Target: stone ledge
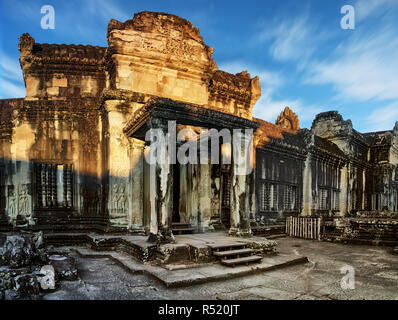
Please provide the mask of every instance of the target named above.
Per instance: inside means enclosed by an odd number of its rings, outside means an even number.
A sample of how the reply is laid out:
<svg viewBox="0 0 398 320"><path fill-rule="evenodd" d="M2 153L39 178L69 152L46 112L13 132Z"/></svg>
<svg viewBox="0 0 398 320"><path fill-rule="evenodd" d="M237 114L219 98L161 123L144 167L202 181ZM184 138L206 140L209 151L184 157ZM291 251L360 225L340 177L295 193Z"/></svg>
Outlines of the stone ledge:
<svg viewBox="0 0 398 320"><path fill-rule="evenodd" d="M263 261L257 265L247 266L242 266L233 268L222 266L218 264L208 264L194 268L190 267L183 269L168 270L159 266L141 263L128 256L127 254L115 252L104 252L98 253L92 250L81 248L73 248L81 257L90 258L110 258L130 273L135 274L143 274L151 276L159 281L168 288L184 287L202 283L227 280L248 275L256 274L285 267L309 262L306 256L301 257L285 255L278 255L265 257Z"/></svg>

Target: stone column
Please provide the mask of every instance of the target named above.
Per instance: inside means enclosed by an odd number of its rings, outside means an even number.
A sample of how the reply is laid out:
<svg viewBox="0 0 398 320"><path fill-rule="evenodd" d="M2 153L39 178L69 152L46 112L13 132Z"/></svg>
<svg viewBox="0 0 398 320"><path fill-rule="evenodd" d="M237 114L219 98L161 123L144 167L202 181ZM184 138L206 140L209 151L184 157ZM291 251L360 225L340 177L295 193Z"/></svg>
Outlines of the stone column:
<svg viewBox="0 0 398 320"><path fill-rule="evenodd" d="M129 228L132 232L143 233L144 231L143 210L143 193L144 185L143 181L144 177L144 169L143 167L145 159L144 158L144 154L145 142L135 139L131 139L131 145L132 147L130 151L130 178L131 192L129 195L130 202L129 221Z"/></svg>
<svg viewBox="0 0 398 320"><path fill-rule="evenodd" d="M9 180L10 184L7 191L7 212L9 220L15 226L25 226L35 223L33 215L32 182L32 164L30 161L30 151L31 147L35 141L35 131L27 121L23 118L13 130L11 149L10 147L11 162L14 169Z"/></svg>
<svg viewBox="0 0 398 320"><path fill-rule="evenodd" d="M149 153L150 171L150 207L151 216L149 242L166 243L175 241L171 228L172 220L173 189L172 168L169 159L169 151L166 144L167 124L165 121L158 119L152 119L150 124L151 130L148 135L151 141ZM156 145L153 144L156 140Z"/></svg>
<svg viewBox="0 0 398 320"><path fill-rule="evenodd" d="M210 225L212 211L211 213L211 179L210 164L198 164L199 168L200 168L199 173L199 177L198 181L199 183L198 187L199 197L199 212L200 216L199 223L199 232L205 232L209 230L209 229L213 230L215 228Z"/></svg>
<svg viewBox="0 0 398 320"><path fill-rule="evenodd" d="M312 160L312 156L309 152L308 154L304 164L303 177L303 208L302 215L305 216L311 216L312 212L312 170L311 166Z"/></svg>
<svg viewBox="0 0 398 320"><path fill-rule="evenodd" d="M348 199L349 185L348 181L349 177L349 173L348 164L341 169L341 175L339 203L339 216L344 217L347 213Z"/></svg>
<svg viewBox="0 0 398 320"><path fill-rule="evenodd" d="M347 182L347 207L346 212L347 214L351 212L353 208L352 203L353 203L352 198L353 200L353 174L354 170L353 165L351 162L347 164L347 177L348 175Z"/></svg>
<svg viewBox="0 0 398 320"><path fill-rule="evenodd" d="M231 226L229 232L230 235L245 236L251 236L252 234L250 224L250 204L254 189L249 187L254 177L252 143L252 137L244 134L237 134L235 131L233 138L233 145L232 168L231 172L232 176L231 191ZM245 147L245 152L242 154L242 143ZM251 145L249 149L246 148Z"/></svg>
<svg viewBox="0 0 398 320"><path fill-rule="evenodd" d="M109 140L108 149L108 165L109 183L108 208L110 223L112 227L125 228L127 229L129 224L129 201L128 196L130 188L129 180L130 170L130 163L129 152L130 144L128 138L123 132L124 125L127 120L128 110L120 104L124 101L115 100L107 100L104 105L105 111L107 111L108 127Z"/></svg>

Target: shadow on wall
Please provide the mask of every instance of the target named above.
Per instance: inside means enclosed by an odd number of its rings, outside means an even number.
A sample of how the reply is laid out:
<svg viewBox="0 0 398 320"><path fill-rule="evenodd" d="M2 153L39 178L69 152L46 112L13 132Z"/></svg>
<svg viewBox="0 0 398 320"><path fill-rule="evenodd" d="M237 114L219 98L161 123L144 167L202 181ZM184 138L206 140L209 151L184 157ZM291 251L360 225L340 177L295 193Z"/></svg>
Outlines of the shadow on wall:
<svg viewBox="0 0 398 320"><path fill-rule="evenodd" d="M70 162L63 163L55 161L41 162L31 162L1 158L0 163L0 222L1 230L18 227L23 228L34 229L41 225L45 226L58 225L62 230L62 224L67 230L75 227L79 229L84 228L104 229L109 223L110 219L121 219L120 224L128 225L129 208L133 208L132 197L137 198L137 195L133 195L130 186L133 182L131 173L126 177L109 176L105 175L101 177L88 173L83 173Z"/></svg>

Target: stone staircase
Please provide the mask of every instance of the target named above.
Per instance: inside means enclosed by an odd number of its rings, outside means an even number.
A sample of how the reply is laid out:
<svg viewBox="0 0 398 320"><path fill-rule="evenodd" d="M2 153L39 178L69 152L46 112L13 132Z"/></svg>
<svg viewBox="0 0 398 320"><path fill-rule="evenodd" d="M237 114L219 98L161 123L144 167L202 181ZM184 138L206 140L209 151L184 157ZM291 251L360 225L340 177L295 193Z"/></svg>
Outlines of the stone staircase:
<svg viewBox="0 0 398 320"><path fill-rule="evenodd" d="M194 233L195 229L196 228L192 228L191 224L187 223L173 222L172 225L172 231L174 235L186 234L190 234Z"/></svg>
<svg viewBox="0 0 398 320"><path fill-rule="evenodd" d="M228 243L222 243L210 245L209 246L212 250L213 255L219 260L221 264L234 267L234 266L243 264L248 265L249 263L260 262L263 257L261 256L255 255L255 250L251 249L252 248L247 248L247 244L242 242L230 242Z"/></svg>

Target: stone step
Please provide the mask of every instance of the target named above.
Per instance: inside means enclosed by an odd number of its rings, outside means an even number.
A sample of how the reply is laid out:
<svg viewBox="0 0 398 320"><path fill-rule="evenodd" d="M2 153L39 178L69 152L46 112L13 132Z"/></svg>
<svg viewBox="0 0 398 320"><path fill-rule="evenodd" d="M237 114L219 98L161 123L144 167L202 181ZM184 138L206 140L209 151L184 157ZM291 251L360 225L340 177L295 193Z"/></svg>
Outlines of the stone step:
<svg viewBox="0 0 398 320"><path fill-rule="evenodd" d="M195 231L195 228L189 227L172 227L172 232L175 234L192 233Z"/></svg>
<svg viewBox="0 0 398 320"><path fill-rule="evenodd" d="M228 250L232 248L242 248L242 249L246 247L246 243L240 242L220 242L222 243L210 244L206 244L212 249L217 251Z"/></svg>
<svg viewBox="0 0 398 320"><path fill-rule="evenodd" d="M190 223L180 222L172 222L172 226L191 226L191 225Z"/></svg>
<svg viewBox="0 0 398 320"><path fill-rule="evenodd" d="M223 264L229 266L233 266L243 264L247 264L255 262L259 262L261 261L263 257L255 255L251 256L232 259L227 259L221 260L221 264Z"/></svg>
<svg viewBox="0 0 398 320"><path fill-rule="evenodd" d="M250 254L254 252L254 250L249 248L243 248L245 249L229 250L225 251L221 251L213 252L213 256L214 255L218 257L224 257L240 255L245 255Z"/></svg>

